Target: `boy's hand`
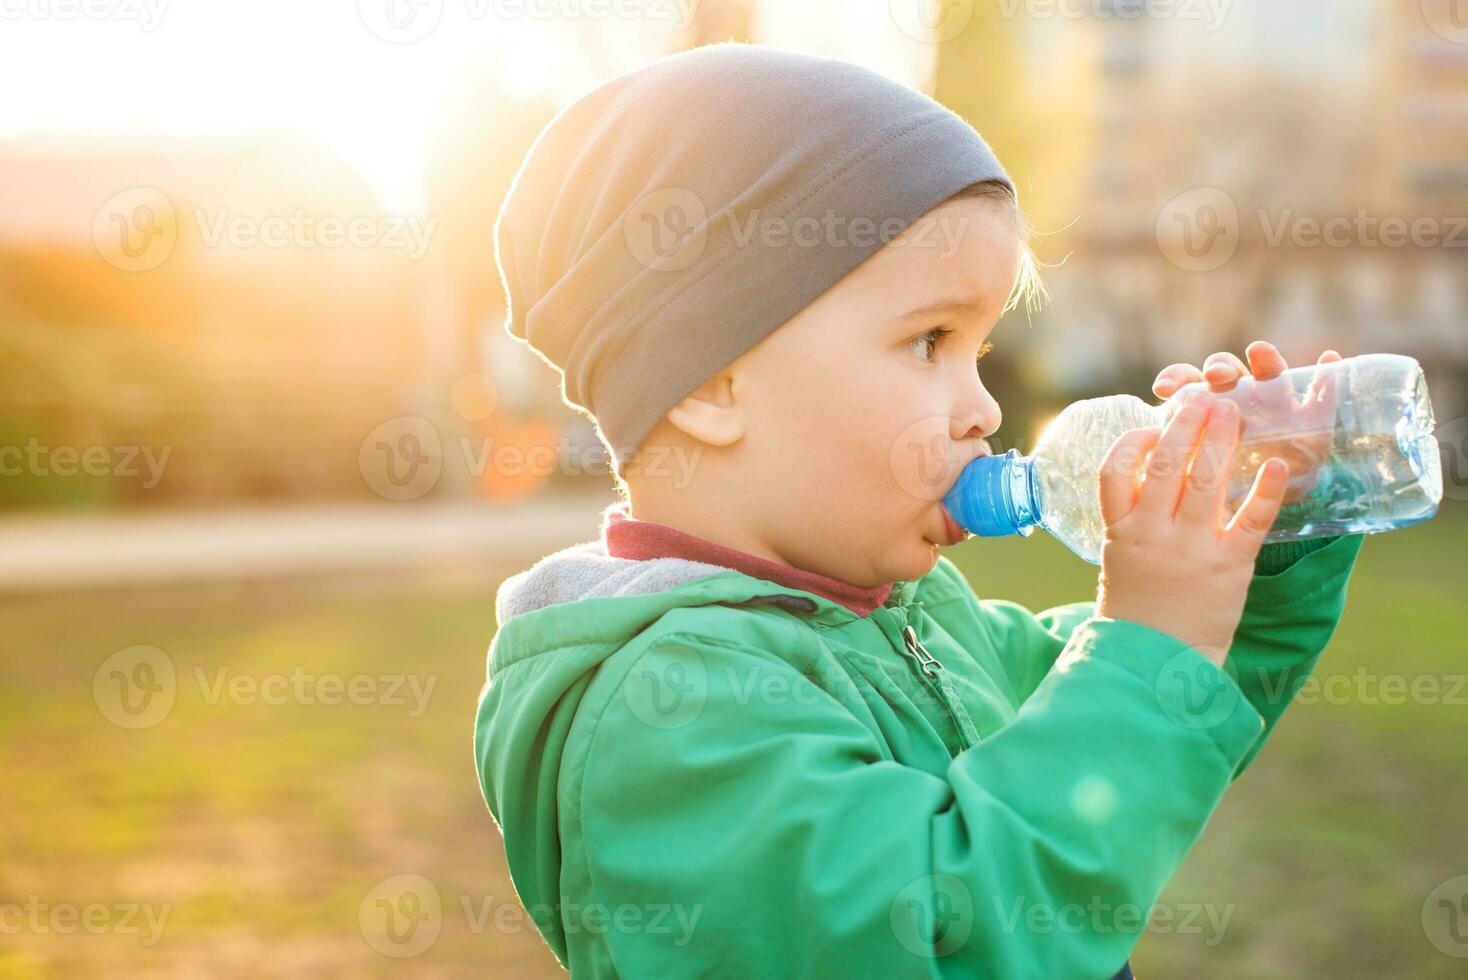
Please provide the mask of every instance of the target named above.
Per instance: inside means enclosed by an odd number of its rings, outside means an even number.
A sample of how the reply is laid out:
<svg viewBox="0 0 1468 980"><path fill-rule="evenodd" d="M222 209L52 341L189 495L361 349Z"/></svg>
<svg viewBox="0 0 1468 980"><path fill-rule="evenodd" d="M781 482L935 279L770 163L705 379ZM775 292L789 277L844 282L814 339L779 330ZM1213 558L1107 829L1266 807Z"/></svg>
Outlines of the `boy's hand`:
<svg viewBox="0 0 1468 980"><path fill-rule="evenodd" d="M1295 395L1291 384L1256 384L1249 413L1253 424L1243 435L1249 451L1242 461L1242 466L1257 466L1270 456L1279 456L1289 466L1290 478L1284 496L1284 504L1294 504L1309 494L1320 480L1320 466L1330 451L1337 393L1331 376L1318 372L1301 401ZM1288 369L1288 365L1275 346L1265 341L1254 341L1246 347L1247 366L1232 352L1217 352L1205 358L1202 369L1186 363L1173 364L1162 370L1153 383L1153 393L1165 400L1187 383L1206 382L1213 391L1226 392L1232 390L1239 379L1250 374L1257 381L1266 381ZM1341 360L1341 354L1327 349L1317 360L1318 365Z"/></svg>
<svg viewBox="0 0 1468 980"><path fill-rule="evenodd" d="M1106 528L1097 609L1099 615L1138 622L1181 639L1221 666L1241 617L1257 554L1281 506L1288 469L1282 460L1270 457L1261 468L1246 499L1232 515L1224 500L1229 465L1240 434L1238 407L1212 391L1199 389L1164 428L1133 429L1118 438L1100 467L1100 504Z"/></svg>

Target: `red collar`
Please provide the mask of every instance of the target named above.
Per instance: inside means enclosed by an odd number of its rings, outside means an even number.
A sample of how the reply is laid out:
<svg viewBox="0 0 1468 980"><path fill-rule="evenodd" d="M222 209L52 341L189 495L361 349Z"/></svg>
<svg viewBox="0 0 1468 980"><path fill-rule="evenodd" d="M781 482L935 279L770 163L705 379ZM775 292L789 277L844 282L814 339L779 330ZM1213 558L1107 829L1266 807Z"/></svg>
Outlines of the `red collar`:
<svg viewBox="0 0 1468 980"><path fill-rule="evenodd" d="M779 563L718 544L663 524L635 519L628 514L625 502L619 501L607 507L603 515L601 536L609 556L639 560L674 557L727 567L766 581L815 594L836 602L862 618L884 603L892 591L892 584L869 587L856 586L833 578Z"/></svg>

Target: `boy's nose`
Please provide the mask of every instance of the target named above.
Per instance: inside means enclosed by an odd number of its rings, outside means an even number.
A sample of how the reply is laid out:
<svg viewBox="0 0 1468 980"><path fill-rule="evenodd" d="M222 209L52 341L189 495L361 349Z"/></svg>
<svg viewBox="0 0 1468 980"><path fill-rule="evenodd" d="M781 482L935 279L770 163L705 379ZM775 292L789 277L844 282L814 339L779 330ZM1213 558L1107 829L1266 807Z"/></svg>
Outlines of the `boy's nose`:
<svg viewBox="0 0 1468 980"><path fill-rule="evenodd" d="M986 438L994 433L999 428L1002 421L1002 413L998 403L985 391L982 397L955 416L951 436L956 440L975 438Z"/></svg>

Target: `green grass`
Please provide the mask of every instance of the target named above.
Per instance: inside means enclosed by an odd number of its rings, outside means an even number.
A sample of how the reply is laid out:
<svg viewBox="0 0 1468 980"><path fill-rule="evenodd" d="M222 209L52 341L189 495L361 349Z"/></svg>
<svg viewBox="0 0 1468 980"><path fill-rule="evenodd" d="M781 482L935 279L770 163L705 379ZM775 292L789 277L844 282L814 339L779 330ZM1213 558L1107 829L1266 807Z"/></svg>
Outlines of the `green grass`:
<svg viewBox="0 0 1468 980"><path fill-rule="evenodd" d="M423 976L551 977L560 971L538 936L525 928L475 930L462 908L515 901L498 837L476 785L469 738L493 622L493 585L466 595L292 587L212 590L169 595L62 598L0 605L0 625L8 641L0 657L7 679L0 717L0 905L36 899L50 906L137 903L171 907L161 942L146 948L135 933L71 934L28 929L0 940L0 976L389 976L408 972ZM235 704L227 695L210 705L208 687L223 667L230 677L290 676L297 666L312 677L413 675L436 682L422 715L409 718L410 704ZM358 909L374 883L407 872L432 880L443 901L443 930L431 949L410 961L390 959L372 950L359 930ZM105 720L93 698L93 674L108 655L140 643L158 647L177 665L177 691L171 712L152 728L128 731Z"/></svg>
<svg viewBox="0 0 1468 980"><path fill-rule="evenodd" d="M162 941L145 948L138 934L25 932L0 938L0 976L438 976L551 977L561 973L536 933L524 925L475 929L477 910L514 901L498 838L473 779L469 731L493 623L493 581L469 590L284 586L0 602L0 670L0 903L147 903L170 908ZM1435 885L1467 870L1468 782L1461 777L1468 705L1367 703L1359 699L1296 704L1254 766L1233 788L1163 898L1168 904L1233 907L1221 943L1206 934L1154 931L1143 936L1133 961L1141 977L1457 977L1465 967L1427 942L1421 919L1422 905ZM1343 618L1320 672L1451 676L1468 672L1460 631L1465 595L1458 557L1468 548L1468 513L1446 512L1428 525L1366 541ZM1093 596L1096 571L1039 534L1029 541L974 542L952 552L982 595L1017 599L1034 609ZM297 666L315 676L413 675L436 682L425 712L413 719L406 704L210 704L196 677L289 675ZM430 949L411 960L392 960L371 949L359 928L358 911L374 883L407 872L432 880L443 902L442 933ZM143 643L166 651L177 669L177 695L168 716L151 728L129 731L104 719L93 696L93 675L109 654Z"/></svg>

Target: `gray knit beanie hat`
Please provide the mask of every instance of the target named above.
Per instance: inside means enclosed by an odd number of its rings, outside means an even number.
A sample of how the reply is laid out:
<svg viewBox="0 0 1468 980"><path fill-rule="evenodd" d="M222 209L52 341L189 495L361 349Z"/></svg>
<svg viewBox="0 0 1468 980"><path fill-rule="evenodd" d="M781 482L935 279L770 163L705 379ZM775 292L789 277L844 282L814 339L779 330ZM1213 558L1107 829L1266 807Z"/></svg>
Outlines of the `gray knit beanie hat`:
<svg viewBox="0 0 1468 980"><path fill-rule="evenodd" d="M595 421L616 473L625 473L634 451L672 407L787 321L921 216L970 185L990 180L1013 186L989 147L967 122L929 97L853 63L745 44L720 43L667 57L606 82L560 112L538 136L521 165L495 224L496 258L508 298L507 329L561 373L563 400Z"/></svg>

